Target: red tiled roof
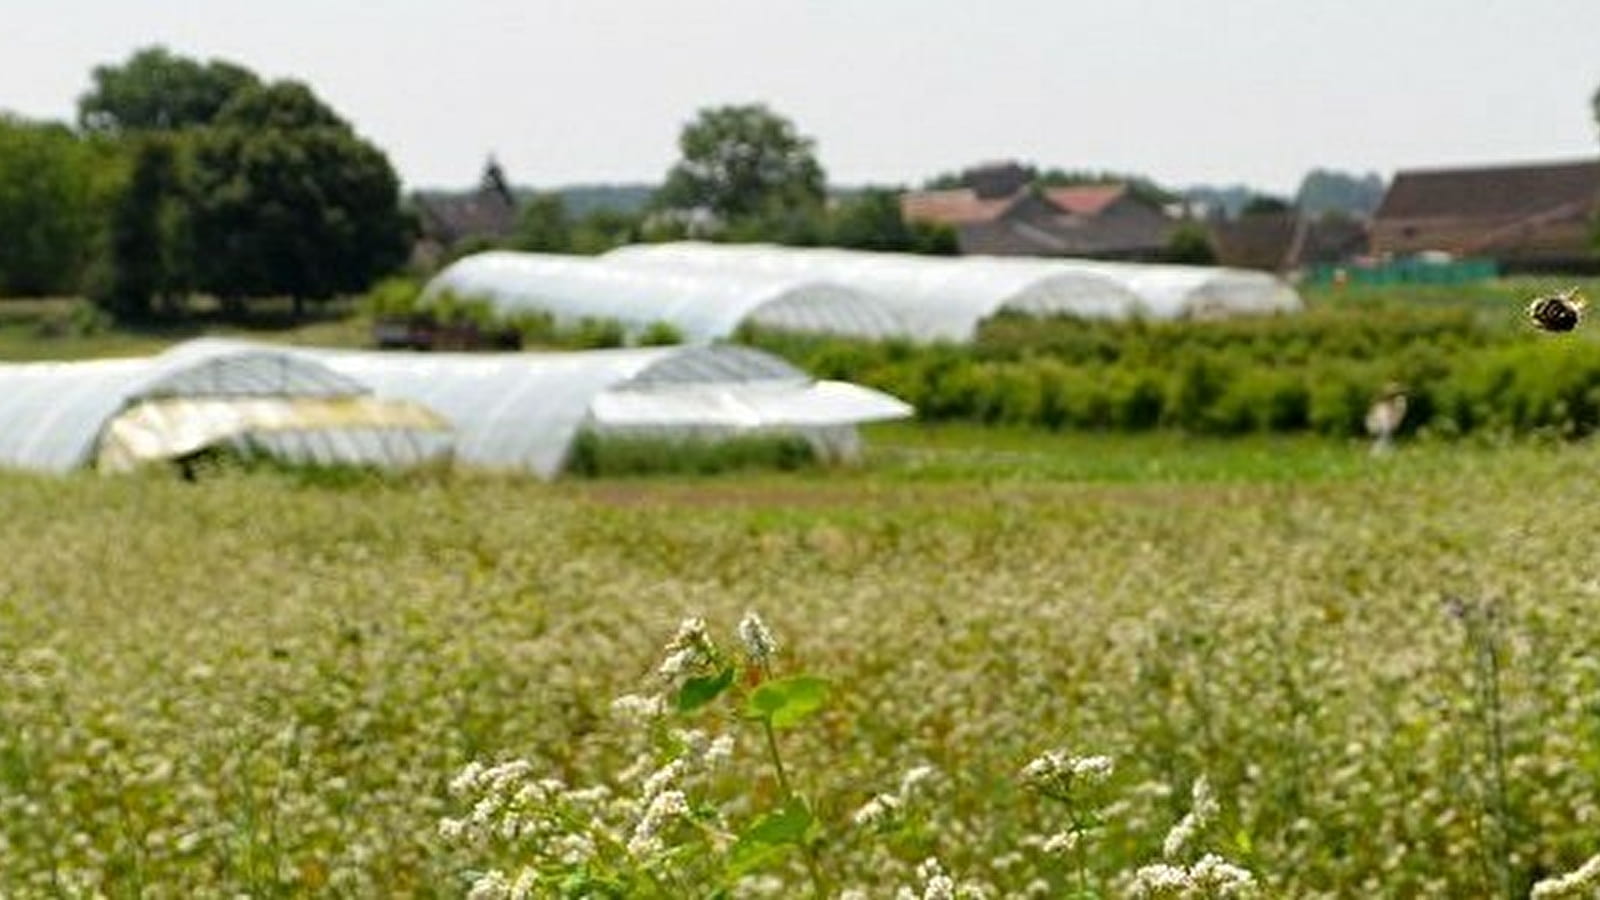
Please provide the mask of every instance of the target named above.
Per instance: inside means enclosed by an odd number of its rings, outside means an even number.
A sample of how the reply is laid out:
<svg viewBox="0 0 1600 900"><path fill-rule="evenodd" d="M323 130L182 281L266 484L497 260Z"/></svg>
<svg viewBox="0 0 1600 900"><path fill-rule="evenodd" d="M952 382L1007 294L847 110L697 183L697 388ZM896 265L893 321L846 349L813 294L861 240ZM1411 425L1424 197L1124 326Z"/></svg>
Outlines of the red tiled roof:
<svg viewBox="0 0 1600 900"><path fill-rule="evenodd" d="M1125 184L1099 184L1046 188L1044 193L1051 203L1070 213L1089 216L1097 215L1125 194L1127 189Z"/></svg>
<svg viewBox="0 0 1600 900"><path fill-rule="evenodd" d="M990 199L979 198L970 187L947 190L914 192L901 195L901 214L906 220L958 225L992 221L1001 216L1022 194Z"/></svg>

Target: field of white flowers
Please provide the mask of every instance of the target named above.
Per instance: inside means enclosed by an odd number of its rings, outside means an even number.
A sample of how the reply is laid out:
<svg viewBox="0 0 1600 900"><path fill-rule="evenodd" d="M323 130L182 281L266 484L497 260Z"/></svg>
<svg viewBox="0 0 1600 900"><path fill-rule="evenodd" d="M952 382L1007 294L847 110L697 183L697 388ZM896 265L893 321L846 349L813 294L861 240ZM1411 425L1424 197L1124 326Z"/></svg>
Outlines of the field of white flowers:
<svg viewBox="0 0 1600 900"><path fill-rule="evenodd" d="M278 474L233 475L209 480L0 477L0 896L580 896L742 897L1491 896L1593 896L1600 841L1600 449L1570 446L1399 454L1322 480L1107 484L960 475L924 480L882 472L540 485L486 480L308 486Z"/></svg>

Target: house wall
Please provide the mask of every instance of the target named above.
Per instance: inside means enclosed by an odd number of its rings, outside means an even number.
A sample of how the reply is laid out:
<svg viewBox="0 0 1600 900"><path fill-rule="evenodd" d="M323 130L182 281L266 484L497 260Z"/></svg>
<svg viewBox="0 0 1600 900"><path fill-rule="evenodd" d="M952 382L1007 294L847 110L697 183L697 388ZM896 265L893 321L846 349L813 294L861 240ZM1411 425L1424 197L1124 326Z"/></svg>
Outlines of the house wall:
<svg viewBox="0 0 1600 900"><path fill-rule="evenodd" d="M1371 249L1376 254L1410 255L1426 251L1443 251L1458 255L1491 257L1510 265L1560 265L1592 259L1595 255L1591 225L1584 216L1578 215L1560 221L1532 224L1522 223L1522 217L1463 218L1457 217L1389 218L1374 220L1371 232Z"/></svg>

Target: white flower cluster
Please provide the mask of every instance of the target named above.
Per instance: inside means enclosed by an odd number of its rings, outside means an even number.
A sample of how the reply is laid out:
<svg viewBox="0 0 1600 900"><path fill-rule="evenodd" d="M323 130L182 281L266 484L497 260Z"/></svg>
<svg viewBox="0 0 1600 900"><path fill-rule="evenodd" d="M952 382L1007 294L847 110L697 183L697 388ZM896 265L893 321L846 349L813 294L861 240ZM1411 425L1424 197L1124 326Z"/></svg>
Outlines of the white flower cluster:
<svg viewBox="0 0 1600 900"><path fill-rule="evenodd" d="M641 724L647 724L666 714L667 707L665 698L659 694L642 695L638 694L627 694L615 698L610 707L612 712L621 718Z"/></svg>
<svg viewBox="0 0 1600 900"><path fill-rule="evenodd" d="M892 793L880 793L872 797L853 814L852 821L856 826L869 829L883 828L895 823L905 808L937 778L937 770L929 765L918 765L909 769L903 774L897 791Z"/></svg>
<svg viewBox="0 0 1600 900"><path fill-rule="evenodd" d="M533 765L525 760L513 760L489 766L473 761L450 782L449 789L457 797L477 797L471 811L465 819L444 818L439 825L440 836L449 841L477 844L493 837L508 841L540 833L547 825L548 811L566 789L565 783L557 779L533 778Z"/></svg>
<svg viewBox="0 0 1600 900"><path fill-rule="evenodd" d="M1055 796L1067 796L1079 787L1091 787L1104 783L1114 772L1114 763L1110 757L1102 755L1075 757L1062 748L1045 752L1028 763L1022 770L1021 775L1027 784L1042 793Z"/></svg>
<svg viewBox="0 0 1600 900"><path fill-rule="evenodd" d="M1252 896L1256 888L1254 876L1247 870L1232 864L1214 854L1207 854L1191 865L1185 866L1161 863L1144 866L1135 872L1128 886L1127 893L1131 898L1150 898L1154 900L1200 900L1204 898L1240 898Z"/></svg>
<svg viewBox="0 0 1600 900"><path fill-rule="evenodd" d="M711 644L704 619L695 616L686 618L681 622L675 635L665 648L666 655L656 672L662 679L670 681L683 676L710 659Z"/></svg>
<svg viewBox="0 0 1600 900"><path fill-rule="evenodd" d="M955 900L957 894L955 881L947 874L937 858L929 857L919 864L916 871L917 878L920 883L920 891L902 886L896 894L896 900Z"/></svg>
<svg viewBox="0 0 1600 900"><path fill-rule="evenodd" d="M747 611L738 624L737 628L739 637L750 660L758 665L767 666L778 650L778 645L761 617L753 611Z"/></svg>
<svg viewBox="0 0 1600 900"><path fill-rule="evenodd" d="M1561 898L1592 898L1600 895L1600 854L1596 854L1577 869L1563 875L1539 881L1533 886L1529 900L1557 900Z"/></svg>
<svg viewBox="0 0 1600 900"><path fill-rule="evenodd" d="M1073 830L1066 830L1057 833L1046 839L1041 846L1042 851L1047 855L1060 856L1067 856L1073 853L1081 844L1083 836L1081 831Z"/></svg>
<svg viewBox="0 0 1600 900"><path fill-rule="evenodd" d="M684 792L677 790L664 790L651 798L644 814L636 824L627 844L628 851L636 857L650 856L660 852L664 847L660 833L670 824L687 816L690 810Z"/></svg>
<svg viewBox="0 0 1600 900"><path fill-rule="evenodd" d="M524 868L514 880L499 870L490 870L475 879L467 895L468 900L528 900L534 896L537 885L537 875L533 870Z"/></svg>
<svg viewBox="0 0 1600 900"><path fill-rule="evenodd" d="M1206 776L1202 775L1194 782L1191 793L1191 809L1168 833L1163 844L1163 856L1169 859L1177 858L1200 831L1212 822L1221 811Z"/></svg>

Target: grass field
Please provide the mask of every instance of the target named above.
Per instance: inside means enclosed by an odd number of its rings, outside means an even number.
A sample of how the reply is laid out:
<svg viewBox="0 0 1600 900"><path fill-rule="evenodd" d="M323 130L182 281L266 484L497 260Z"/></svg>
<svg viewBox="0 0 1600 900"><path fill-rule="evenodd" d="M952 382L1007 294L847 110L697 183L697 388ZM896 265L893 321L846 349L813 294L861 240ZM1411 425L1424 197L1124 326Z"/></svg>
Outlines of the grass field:
<svg viewBox="0 0 1600 900"><path fill-rule="evenodd" d="M932 857L966 896L1118 896L1139 891L1132 873L1157 861L1203 775L1217 805L1165 860L1180 870L1211 852L1252 873L1264 896L1525 896L1533 880L1573 869L1600 849L1599 581L1590 542L1600 528L1600 450L1588 444L1416 445L1376 460L1359 443L1048 435L1025 431L903 427L875 431L868 465L844 472L534 483L464 478L317 483L261 472L186 484L159 477L0 478L0 883L6 896L453 896L539 871L537 895L806 896L812 861L830 896L942 896ZM790 788L804 797L805 829L794 829L761 727L720 701L662 720L617 714L613 697L675 691L653 674L682 617L700 614L728 657L745 611L760 611L779 643L771 674L812 673L830 684L822 710L776 735ZM1052 793L1022 770L1049 749L1110 757L1115 770ZM448 788L469 761L530 763L520 802L470 779ZM636 846L664 782L689 803ZM733 737L731 760L690 752L718 734ZM774 846L751 855L752 822Z"/></svg>

